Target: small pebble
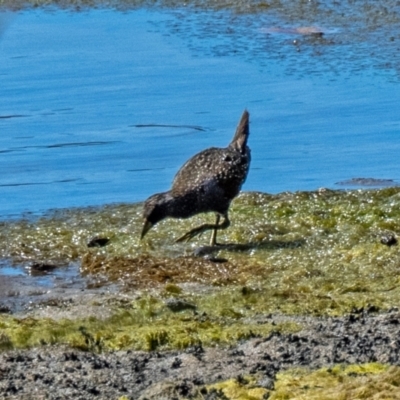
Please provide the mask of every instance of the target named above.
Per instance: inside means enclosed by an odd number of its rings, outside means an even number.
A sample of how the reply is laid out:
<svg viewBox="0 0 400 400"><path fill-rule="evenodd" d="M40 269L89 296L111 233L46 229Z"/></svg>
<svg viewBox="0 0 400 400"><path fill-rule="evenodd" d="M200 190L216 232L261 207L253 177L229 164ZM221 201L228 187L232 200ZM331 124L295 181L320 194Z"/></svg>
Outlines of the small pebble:
<svg viewBox="0 0 400 400"><path fill-rule="evenodd" d="M110 239L103 237L94 237L87 243L87 247L91 248L92 247L103 247L107 245L109 243Z"/></svg>
<svg viewBox="0 0 400 400"><path fill-rule="evenodd" d="M35 262L33 263L27 267L29 271L30 274L34 276L37 275L44 275L52 271L57 268L57 265L52 264L48 263Z"/></svg>
<svg viewBox="0 0 400 400"><path fill-rule="evenodd" d="M174 312L178 312L189 309L194 310L196 309L196 306L183 300L174 298L170 298L165 301L165 305L172 311Z"/></svg>
<svg viewBox="0 0 400 400"><path fill-rule="evenodd" d="M396 236L392 233L388 233L384 235L381 238L380 242L385 245L390 247L397 244L398 241L397 240Z"/></svg>

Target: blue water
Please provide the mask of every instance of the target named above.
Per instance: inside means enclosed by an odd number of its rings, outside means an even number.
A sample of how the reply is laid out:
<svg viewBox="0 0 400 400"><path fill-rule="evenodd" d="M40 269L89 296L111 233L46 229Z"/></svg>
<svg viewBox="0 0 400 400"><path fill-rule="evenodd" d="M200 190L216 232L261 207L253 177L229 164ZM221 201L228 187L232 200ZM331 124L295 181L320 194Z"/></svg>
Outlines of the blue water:
<svg viewBox="0 0 400 400"><path fill-rule="evenodd" d="M362 60L363 69L353 65L350 70L347 63L340 64L340 52L352 51L351 47L330 46L323 49L338 55L336 71L323 73L324 59L312 59L309 51L295 51L290 37L284 50L292 55L285 60L268 49L251 53L231 51L236 41L227 34L214 39L219 51L202 51L204 47L212 48L214 38L175 33L171 26L180 24L178 16L171 12L142 10L123 12L94 10L80 13L61 11L28 11L12 14L0 31L0 136L0 219L15 217L25 212L40 213L47 209L142 201L152 193L167 190L178 168L193 154L207 147L228 145L244 107L250 111L252 164L248 179L243 189L275 193L283 191L312 190L322 187L336 188L336 182L358 177L400 180L398 156L400 148L399 82L393 71L377 68L367 59ZM254 30L249 33L249 48L266 37L270 43L281 38ZM200 12L184 23L200 24L203 18ZM354 63L360 62L355 51ZM332 38L339 33L332 28ZM178 127L166 127L153 125L173 125Z"/></svg>

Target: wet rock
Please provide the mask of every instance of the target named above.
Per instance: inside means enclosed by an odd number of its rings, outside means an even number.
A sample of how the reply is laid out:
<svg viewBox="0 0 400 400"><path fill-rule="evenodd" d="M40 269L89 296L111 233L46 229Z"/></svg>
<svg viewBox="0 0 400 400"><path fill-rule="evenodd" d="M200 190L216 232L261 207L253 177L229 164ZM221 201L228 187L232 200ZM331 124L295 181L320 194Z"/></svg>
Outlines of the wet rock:
<svg viewBox="0 0 400 400"><path fill-rule="evenodd" d="M91 248L96 247L103 247L107 245L110 241L110 239L105 237L94 237L87 243L87 247Z"/></svg>
<svg viewBox="0 0 400 400"><path fill-rule="evenodd" d="M197 248L196 248L193 253L194 256L197 257L202 257L206 258L208 257L212 257L214 253L215 253L219 250L217 246L202 246Z"/></svg>
<svg viewBox="0 0 400 400"><path fill-rule="evenodd" d="M264 377L264 378L260 380L257 382L257 386L270 390L273 390L274 388L274 380L269 377Z"/></svg>
<svg viewBox="0 0 400 400"><path fill-rule="evenodd" d="M278 27L262 28L261 31L265 33L287 34L296 35L310 36L321 37L325 34L324 30L322 28L315 26L302 26L300 27Z"/></svg>
<svg viewBox="0 0 400 400"><path fill-rule="evenodd" d="M390 232L387 232L381 236L380 242L385 245L389 247L390 247L397 244L398 242L398 241L394 233Z"/></svg>
<svg viewBox="0 0 400 400"><path fill-rule="evenodd" d="M181 311L190 309L191 310L196 310L196 306L195 305L180 299L174 298L170 298L165 301L166 308L167 306L171 311L175 312L179 312Z"/></svg>
<svg viewBox="0 0 400 400"><path fill-rule="evenodd" d="M186 352L193 355L199 360L201 360L205 351L201 344L197 344L199 345L192 346L188 348L187 348Z"/></svg>
<svg viewBox="0 0 400 400"><path fill-rule="evenodd" d="M175 358L171 366L171 368L177 369L178 367L179 369L182 363L182 360L178 358Z"/></svg>
<svg viewBox="0 0 400 400"><path fill-rule="evenodd" d="M224 263L228 262L228 259L220 257L216 257L210 256L212 257L206 257L206 259L214 263Z"/></svg>
<svg viewBox="0 0 400 400"><path fill-rule="evenodd" d="M7 313L11 313L11 311L10 307L9 307L6 305L0 303L0 314L3 313L3 314Z"/></svg>
<svg viewBox="0 0 400 400"><path fill-rule="evenodd" d="M30 264L27 268L31 276L38 276L45 275L55 270L58 266L54 264L50 263L42 262L35 262L31 264Z"/></svg>
<svg viewBox="0 0 400 400"><path fill-rule="evenodd" d="M192 398L200 395L200 390L197 388L190 382L186 380L171 382L173 381L167 381L159 382L154 384L144 391L142 395L139 398L139 400L176 400L184 398Z"/></svg>
<svg viewBox="0 0 400 400"><path fill-rule="evenodd" d="M352 178L352 179L341 181L335 183L336 185L347 186L358 186L375 187L373 186L380 187L385 187L396 186L397 184L394 180L390 179L386 179L366 178Z"/></svg>

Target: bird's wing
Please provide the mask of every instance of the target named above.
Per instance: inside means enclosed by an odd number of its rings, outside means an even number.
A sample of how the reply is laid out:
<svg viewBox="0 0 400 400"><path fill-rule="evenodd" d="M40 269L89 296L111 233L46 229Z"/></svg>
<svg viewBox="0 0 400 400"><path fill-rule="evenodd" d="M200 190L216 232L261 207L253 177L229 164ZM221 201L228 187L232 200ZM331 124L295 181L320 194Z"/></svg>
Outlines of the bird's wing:
<svg viewBox="0 0 400 400"><path fill-rule="evenodd" d="M176 175L173 182L171 191L174 193L179 194L195 189L199 189L203 184L205 184L211 180L216 179L226 168L226 161L224 161L226 149L214 148L209 148L197 154L188 160L181 168Z"/></svg>

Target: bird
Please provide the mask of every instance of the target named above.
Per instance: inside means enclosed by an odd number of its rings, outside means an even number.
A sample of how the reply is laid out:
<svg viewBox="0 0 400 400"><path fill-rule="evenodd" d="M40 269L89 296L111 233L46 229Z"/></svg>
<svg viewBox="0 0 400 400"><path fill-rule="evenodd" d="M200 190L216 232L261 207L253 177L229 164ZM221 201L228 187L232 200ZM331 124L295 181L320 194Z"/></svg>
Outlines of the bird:
<svg viewBox="0 0 400 400"><path fill-rule="evenodd" d="M172 187L169 191L152 195L144 202L143 213L144 222L141 234L141 240L153 226L168 217L179 219L185 219L201 213L214 212L216 216L215 224L204 224L193 229L177 239L176 242L187 242L206 231L212 231L210 246L217 246L217 231L228 228L230 224L228 213L231 202L239 193L247 177L251 159L251 152L247 144L249 133L249 112L244 110L232 140L228 146L224 148L211 147L200 152L192 157L182 166L173 179ZM220 224L221 216L223 220Z"/></svg>

